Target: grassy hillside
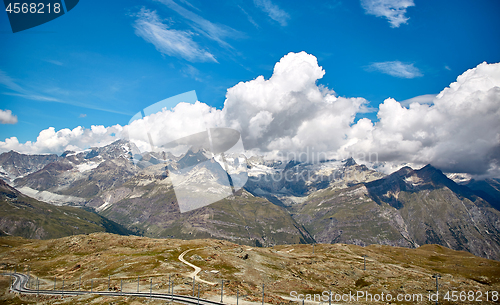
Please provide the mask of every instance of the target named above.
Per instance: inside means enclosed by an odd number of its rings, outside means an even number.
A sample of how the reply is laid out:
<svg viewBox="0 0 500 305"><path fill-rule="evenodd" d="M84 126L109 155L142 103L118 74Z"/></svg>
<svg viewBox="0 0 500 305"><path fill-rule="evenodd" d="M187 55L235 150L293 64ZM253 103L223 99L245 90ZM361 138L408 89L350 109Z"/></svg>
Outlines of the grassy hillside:
<svg viewBox="0 0 500 305"><path fill-rule="evenodd" d="M108 232L120 234L129 234L129 231L117 224L97 214L78 208L66 206L56 206L41 202L29 197L23 195L9 186L4 182L0 180L0 230L9 235L40 239L46 239L57 238L77 234L86 234L96 232Z"/></svg>
<svg viewBox="0 0 500 305"><path fill-rule="evenodd" d="M155 239L133 236L120 236L103 233L96 233L51 240L27 240L10 237L0 237L0 270L9 271L14 267L25 272L30 265L31 275L41 279L40 289L52 289L56 278L56 289L60 289L64 279L66 289L78 289L81 276L83 289L90 290L91 279L95 290L107 290L110 275L110 289L119 289L122 280L124 291L137 291L137 277L140 277L140 291L149 291L150 277L153 282L153 292L167 292L169 275L174 281L177 293L190 295L192 291L192 280L185 275L194 269L178 261L178 256L185 250L192 249L184 258L203 269L197 278L217 283L224 279L224 301L235 305L236 290L245 301L261 302L261 284L266 286L266 303L279 304L297 303L290 301L290 291L296 291L303 294L320 294L331 289L336 294L361 292L392 294L422 294L425 298L420 302L392 302L399 304L432 304L427 299L429 293L435 293L435 281L431 275L438 273L443 277L439 280L441 294L450 291L478 291L483 293L483 304L499 304L484 301L486 291L500 291L500 262L477 257L467 252L455 251L436 245L427 245L414 249L375 245L364 247L342 244L322 244L312 245L284 245L267 248L243 246L225 241L209 239L197 240ZM117 304L165 304L163 302L137 298L117 298L91 296L39 299L37 304L103 304L113 302ZM8 278L0 276L0 288L3 288L0 303L11 304L35 302L36 296L17 298L4 290L8 284ZM220 285L200 284L200 297L220 300ZM474 301L466 301L459 304L478 304ZM355 304L374 304L361 300ZM363 256L366 256L366 270L364 270ZM453 304L441 300L439 304Z"/></svg>

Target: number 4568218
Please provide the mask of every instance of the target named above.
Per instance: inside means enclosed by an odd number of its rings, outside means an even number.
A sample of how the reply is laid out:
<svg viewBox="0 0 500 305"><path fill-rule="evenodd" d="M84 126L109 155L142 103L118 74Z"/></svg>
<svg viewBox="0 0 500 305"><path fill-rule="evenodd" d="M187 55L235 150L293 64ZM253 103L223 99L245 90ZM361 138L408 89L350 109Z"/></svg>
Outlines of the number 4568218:
<svg viewBox="0 0 500 305"><path fill-rule="evenodd" d="M51 3L46 4L42 3L9 3L7 7L6 6L6 11L10 14L15 13L13 14L24 13L53 13L57 14L61 12L61 3L54 3L51 8Z"/></svg>

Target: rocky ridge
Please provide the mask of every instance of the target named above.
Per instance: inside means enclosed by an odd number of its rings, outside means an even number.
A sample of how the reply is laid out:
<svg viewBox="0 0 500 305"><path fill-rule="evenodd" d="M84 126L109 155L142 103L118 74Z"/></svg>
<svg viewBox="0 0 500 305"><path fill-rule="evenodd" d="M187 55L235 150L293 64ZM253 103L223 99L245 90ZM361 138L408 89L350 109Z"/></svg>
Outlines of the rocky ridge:
<svg viewBox="0 0 500 305"><path fill-rule="evenodd" d="M352 158L344 160L327 160L313 164L290 161L284 162L255 156L248 158L240 154L212 154L204 149L188 150L186 154L178 156L163 152L146 152L138 155L132 143L121 140L104 147L78 152L67 152L24 176L20 176L11 183L30 196L55 204L85 206L139 234L152 237L203 238L218 238L249 245L268 245L317 242L330 243L342 242L361 245L380 244L410 247L416 247L429 243L437 243L454 249L465 250L484 257L499 259L500 247L498 223L500 218L496 202L499 193L495 179L487 183L470 181L469 185L459 185L431 165L415 171L407 166L388 176L355 162ZM215 196L212 204L186 211L181 209L178 201L179 185L189 185L185 188L195 202L198 196ZM184 170L186 175L172 183L175 172ZM230 192L228 197L220 192Z"/></svg>

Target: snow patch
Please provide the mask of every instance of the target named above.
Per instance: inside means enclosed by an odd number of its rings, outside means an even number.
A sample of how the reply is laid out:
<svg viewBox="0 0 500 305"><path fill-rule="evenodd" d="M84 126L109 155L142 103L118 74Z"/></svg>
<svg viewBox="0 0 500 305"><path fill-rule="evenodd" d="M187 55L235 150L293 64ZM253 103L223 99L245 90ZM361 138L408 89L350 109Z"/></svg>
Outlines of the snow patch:
<svg viewBox="0 0 500 305"><path fill-rule="evenodd" d="M110 203L112 202L108 202L106 201L105 203L100 206L96 208L96 211L100 212L104 210L113 204Z"/></svg>
<svg viewBox="0 0 500 305"><path fill-rule="evenodd" d="M424 181L416 175L411 175L413 176L407 177L405 178L405 182L413 186L417 186L423 183Z"/></svg>
<svg viewBox="0 0 500 305"><path fill-rule="evenodd" d="M85 203L86 199L74 196L65 195L61 195L46 191L39 191L26 186L18 189L22 194L47 203L60 206L65 205L69 203Z"/></svg>
<svg viewBox="0 0 500 305"><path fill-rule="evenodd" d="M111 201L110 203L111 196L108 196L108 200L107 200L100 206L96 208L96 211L100 212L106 209L112 205Z"/></svg>
<svg viewBox="0 0 500 305"><path fill-rule="evenodd" d="M446 176L453 181L458 184L465 183L471 180L472 178L473 177L469 174L465 173L447 173Z"/></svg>
<svg viewBox="0 0 500 305"><path fill-rule="evenodd" d="M86 153L90 152L92 149L84 149L86 150L82 150L71 153L69 153L64 157L68 158L67 157L75 156L79 154Z"/></svg>
<svg viewBox="0 0 500 305"><path fill-rule="evenodd" d="M92 170L98 167L101 162L97 162L91 161L87 163L83 163L76 166L77 170L82 173L87 171Z"/></svg>

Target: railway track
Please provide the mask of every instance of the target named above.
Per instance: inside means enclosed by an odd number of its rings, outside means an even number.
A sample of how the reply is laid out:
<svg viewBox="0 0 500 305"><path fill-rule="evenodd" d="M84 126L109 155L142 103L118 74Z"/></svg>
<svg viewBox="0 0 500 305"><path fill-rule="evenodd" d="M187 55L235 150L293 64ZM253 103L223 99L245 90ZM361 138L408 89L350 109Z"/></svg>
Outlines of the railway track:
<svg viewBox="0 0 500 305"><path fill-rule="evenodd" d="M124 292L102 291L83 291L61 290L44 290L30 289L26 287L28 280L28 276L20 273L3 273L2 275L14 277L14 280L11 286L11 290L21 294L63 296L74 296L92 294L92 295L111 296L132 296L146 298L151 298L178 302L178 303L202 305L225 305L224 303L188 296L182 295L158 293L142 292Z"/></svg>

